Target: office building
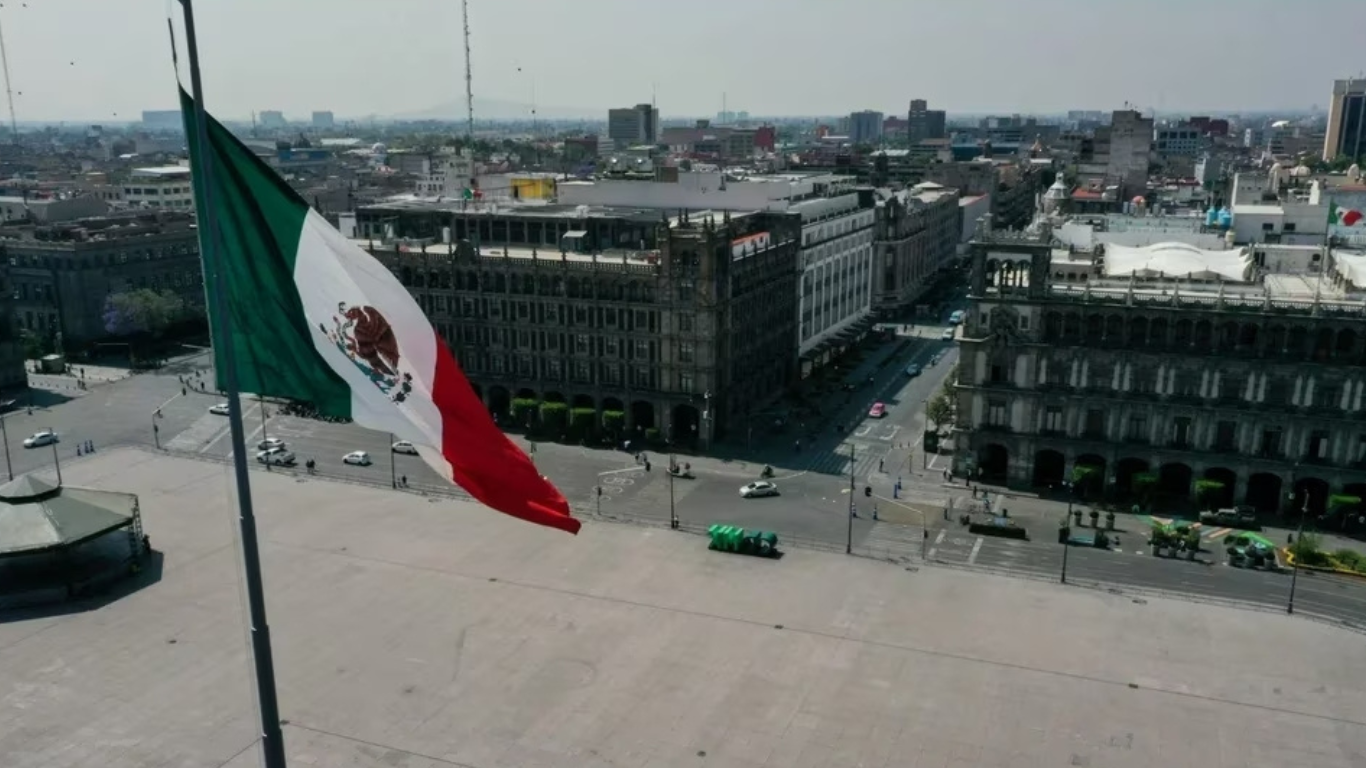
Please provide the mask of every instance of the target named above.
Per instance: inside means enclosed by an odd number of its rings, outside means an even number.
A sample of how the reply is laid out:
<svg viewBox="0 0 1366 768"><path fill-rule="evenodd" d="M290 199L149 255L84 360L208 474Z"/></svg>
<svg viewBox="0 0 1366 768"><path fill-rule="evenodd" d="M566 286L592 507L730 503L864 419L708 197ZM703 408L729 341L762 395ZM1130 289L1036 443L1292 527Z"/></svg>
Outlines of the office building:
<svg viewBox="0 0 1366 768"><path fill-rule="evenodd" d="M192 210L194 206L190 169L186 166L170 166L135 168L131 170L128 177L123 183L122 200L128 205L134 207Z"/></svg>
<svg viewBox="0 0 1366 768"><path fill-rule="evenodd" d="M183 132L183 121L179 110L143 110L141 122L144 129L150 132Z"/></svg>
<svg viewBox="0 0 1366 768"><path fill-rule="evenodd" d="M1111 124L1108 128L1108 163L1106 172L1108 180L1120 186L1120 199L1126 200L1146 193L1150 160L1154 137L1153 119L1133 110L1117 110L1113 112Z"/></svg>
<svg viewBox="0 0 1366 768"><path fill-rule="evenodd" d="M58 332L68 353L86 343L107 337L103 315L108 295L143 288L176 293L190 307L203 308L204 298L197 234L191 212L149 211L131 215L85 219L53 225L13 225L0 227L0 257L7 261L16 327L51 337ZM0 364L3 368L3 336L0 332Z"/></svg>
<svg viewBox="0 0 1366 768"><path fill-rule="evenodd" d="M913 145L927 139L941 139L946 137L946 112L942 110L932 110L928 108L927 100L915 99L910 102L907 133L908 141Z"/></svg>
<svg viewBox="0 0 1366 768"><path fill-rule="evenodd" d="M848 134L850 143L857 145L863 144L876 145L882 141L884 116L881 112L868 110L851 113L848 118Z"/></svg>
<svg viewBox="0 0 1366 768"><path fill-rule="evenodd" d="M258 117L260 126L266 129L281 129L287 127L287 122L282 112L277 110L265 110L260 112Z"/></svg>
<svg viewBox="0 0 1366 768"><path fill-rule="evenodd" d="M324 130L328 130L335 127L335 120L333 112L329 111L313 111L311 118L311 124L314 129Z"/></svg>
<svg viewBox="0 0 1366 768"><path fill-rule="evenodd" d="M959 197L958 191L928 181L895 193L880 189L877 208L872 279L872 304L875 309L889 312L910 307L934 280L939 271L950 267L955 257L960 232Z"/></svg>
<svg viewBox="0 0 1366 768"><path fill-rule="evenodd" d="M1323 148L1323 161L1331 161L1343 156L1357 161L1366 156L1366 79L1335 80L1330 102L1327 128Z"/></svg>
<svg viewBox="0 0 1366 768"><path fill-rule="evenodd" d="M360 207L355 221L359 240L408 286L456 355L477 392L500 421L512 417L512 401L563 402L576 409L624 414L626 435L651 435L701 447L728 434L745 435L749 418L795 381L798 260L800 217L785 213L687 213L668 218L658 211L558 205L464 205L457 202L411 201Z"/></svg>
<svg viewBox="0 0 1366 768"><path fill-rule="evenodd" d="M1158 127L1155 132L1155 150L1158 155L1166 157L1180 156L1193 157L1200 155L1207 147L1208 143L1204 133L1197 125L1190 123L1178 123Z"/></svg>
<svg viewBox="0 0 1366 768"><path fill-rule="evenodd" d="M638 104L633 107L612 109L608 113L608 137L619 147L657 144L659 137L659 114L658 109L649 104Z"/></svg>
<svg viewBox="0 0 1366 768"><path fill-rule="evenodd" d="M1035 233L980 232L971 245L970 309L962 333L957 399L956 472L988 482L1056 489L1075 481L1082 496L1144 502L1172 512L1202 507L1248 504L1267 511L1307 508L1322 512L1331 494L1366 495L1365 375L1366 319L1361 312L1366 255L1335 266L1322 280L1316 251L1285 259L1279 268L1255 254L1255 247L1215 250L1168 242L1140 247L1114 245L1086 254L1055 246L1049 226Z"/></svg>

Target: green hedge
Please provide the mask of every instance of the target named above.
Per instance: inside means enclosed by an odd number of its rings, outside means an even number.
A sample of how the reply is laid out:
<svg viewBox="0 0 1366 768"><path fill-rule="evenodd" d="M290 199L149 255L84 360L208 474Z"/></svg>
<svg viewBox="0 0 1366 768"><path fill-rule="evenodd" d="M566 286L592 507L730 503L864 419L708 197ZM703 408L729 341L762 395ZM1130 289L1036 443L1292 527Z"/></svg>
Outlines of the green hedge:
<svg viewBox="0 0 1366 768"><path fill-rule="evenodd" d="M528 426L533 423L537 411L538 401L532 398L514 398L510 404L510 410L514 423L518 426Z"/></svg>
<svg viewBox="0 0 1366 768"><path fill-rule="evenodd" d="M608 433L615 437L619 437L624 429L625 415L623 411L617 410L606 410L602 412L601 418L602 428Z"/></svg>
<svg viewBox="0 0 1366 768"><path fill-rule="evenodd" d="M568 425L569 415L569 406L562 402L544 402L539 405L541 424L546 433L552 437L557 437L563 433Z"/></svg>

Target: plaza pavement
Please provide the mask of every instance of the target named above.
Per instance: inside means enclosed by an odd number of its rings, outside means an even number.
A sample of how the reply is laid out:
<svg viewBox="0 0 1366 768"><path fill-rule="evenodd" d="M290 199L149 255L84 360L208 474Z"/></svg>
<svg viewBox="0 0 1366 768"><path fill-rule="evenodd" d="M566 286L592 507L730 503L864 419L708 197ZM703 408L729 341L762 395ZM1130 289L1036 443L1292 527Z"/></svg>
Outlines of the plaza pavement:
<svg viewBox="0 0 1366 768"><path fill-rule="evenodd" d="M1358 635L1282 615L1076 589L934 568L911 570L857 558L794 550L778 562L709 552L700 538L653 528L588 523L578 538L530 526L466 504L253 471L287 745L292 765L409 768L420 766L746 766L1123 767L1142 766L1357 768L1366 760L1366 646ZM153 546L166 554L161 580L102 608L42 618L0 616L0 762L7 767L258 766L229 467L128 449L102 452L64 468L68 483L138 492Z"/></svg>

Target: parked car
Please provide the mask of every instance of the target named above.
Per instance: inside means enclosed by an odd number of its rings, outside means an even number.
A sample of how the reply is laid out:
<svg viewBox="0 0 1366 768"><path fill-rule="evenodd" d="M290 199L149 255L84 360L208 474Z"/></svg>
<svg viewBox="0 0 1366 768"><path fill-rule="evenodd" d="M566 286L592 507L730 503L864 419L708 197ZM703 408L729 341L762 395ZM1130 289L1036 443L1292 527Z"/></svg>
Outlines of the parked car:
<svg viewBox="0 0 1366 768"><path fill-rule="evenodd" d="M51 445L59 442L59 438L57 434L50 430L44 430L35 433L22 441L25 448L36 448Z"/></svg>
<svg viewBox="0 0 1366 768"><path fill-rule="evenodd" d="M343 462L346 464L360 466L369 466L372 462L370 455L364 451L354 451L347 454L343 457Z"/></svg>
<svg viewBox="0 0 1366 768"><path fill-rule="evenodd" d="M217 415L222 415L224 416L229 415L230 410L228 403L220 403L209 407L209 413Z"/></svg>
<svg viewBox="0 0 1366 768"><path fill-rule="evenodd" d="M274 449L282 449L286 447L286 445L284 441L278 438L267 438L260 441L257 446L258 450L263 451Z"/></svg>
<svg viewBox="0 0 1366 768"><path fill-rule="evenodd" d="M905 375L908 377L914 377L918 376L922 373L922 369L920 365L912 363L905 368Z"/></svg>
<svg viewBox="0 0 1366 768"><path fill-rule="evenodd" d="M875 402L871 407L867 415L872 418L883 418L886 414L886 407L884 403L880 402Z"/></svg>
<svg viewBox="0 0 1366 768"><path fill-rule="evenodd" d="M777 487L774 483L766 481L756 481L741 487L739 495L743 498L752 498L778 495L778 491Z"/></svg>
<svg viewBox="0 0 1366 768"><path fill-rule="evenodd" d="M955 336L955 328L949 327L945 328L941 335L941 340L950 341L954 340Z"/></svg>
<svg viewBox="0 0 1366 768"><path fill-rule="evenodd" d="M1260 528L1254 508L1244 505L1231 508L1225 508L1214 511L1201 511L1199 518L1202 524L1249 530L1256 530Z"/></svg>
<svg viewBox="0 0 1366 768"><path fill-rule="evenodd" d="M418 455L418 451L414 444L409 441L404 440L400 440L393 443L391 447L394 453L413 455Z"/></svg>

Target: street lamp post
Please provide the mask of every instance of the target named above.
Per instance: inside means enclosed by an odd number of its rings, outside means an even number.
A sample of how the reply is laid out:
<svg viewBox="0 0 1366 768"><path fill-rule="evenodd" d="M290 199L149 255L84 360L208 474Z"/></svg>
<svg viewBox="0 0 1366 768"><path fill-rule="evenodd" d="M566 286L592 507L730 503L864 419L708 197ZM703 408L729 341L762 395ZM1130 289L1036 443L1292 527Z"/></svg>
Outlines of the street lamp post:
<svg viewBox="0 0 1366 768"><path fill-rule="evenodd" d="M852 529L855 512L855 470L854 465L856 448L854 444L850 443L850 450L849 496L850 497L847 520L846 554L852 554Z"/></svg>
<svg viewBox="0 0 1366 768"><path fill-rule="evenodd" d="M1293 614L1299 564L1299 558L1294 558L1292 565L1292 579L1289 592L1287 607L1287 614ZM1307 487L1305 488L1304 501L1302 505L1301 514L1296 533L1296 543L1300 542L1303 536L1304 522L1308 512L1310 495Z"/></svg>
<svg viewBox="0 0 1366 768"><path fill-rule="evenodd" d="M679 521L675 509L675 457L670 453L668 463L669 488L670 502L669 512L670 516L670 528L676 531L679 527Z"/></svg>
<svg viewBox="0 0 1366 768"><path fill-rule="evenodd" d="M54 438L52 443L51 443L57 477L59 488L62 484L62 475L60 465L60 461L55 434L53 431ZM49 432L53 432L52 431L49 427Z"/></svg>
<svg viewBox="0 0 1366 768"><path fill-rule="evenodd" d="M1063 528L1067 532L1063 539L1062 544L1064 548L1061 567L1060 582L1066 585L1068 559L1070 547L1070 527L1072 523L1073 505L1074 494L1073 493L1074 485L1070 482L1064 482L1063 486L1066 489L1068 501L1068 509Z"/></svg>
<svg viewBox="0 0 1366 768"><path fill-rule="evenodd" d="M0 433L3 437L4 443L5 457L8 476L11 481L14 479L11 460L10 451L7 434L7 429L5 425L5 418L3 414L0 414Z"/></svg>
<svg viewBox="0 0 1366 768"><path fill-rule="evenodd" d="M395 490L398 486L396 468L396 458L397 452L394 448L395 438L393 433L389 433L389 440L390 444L391 486Z"/></svg>

